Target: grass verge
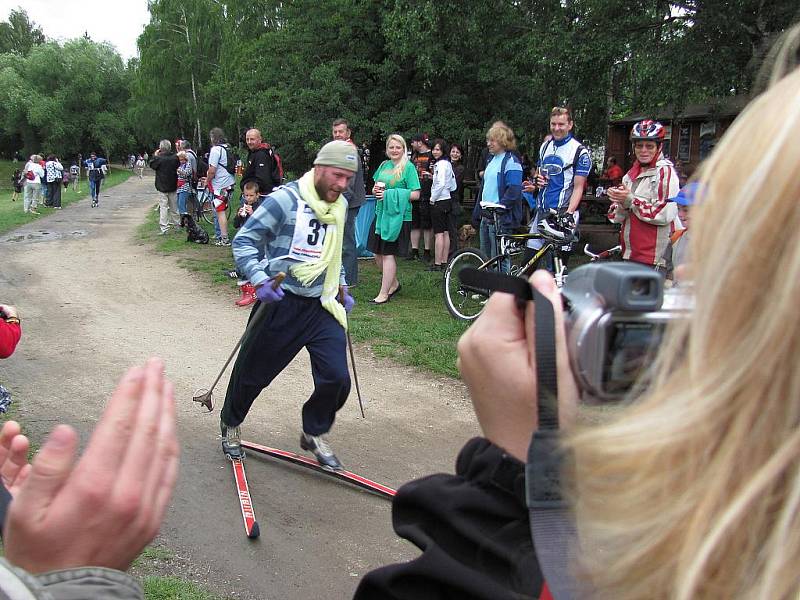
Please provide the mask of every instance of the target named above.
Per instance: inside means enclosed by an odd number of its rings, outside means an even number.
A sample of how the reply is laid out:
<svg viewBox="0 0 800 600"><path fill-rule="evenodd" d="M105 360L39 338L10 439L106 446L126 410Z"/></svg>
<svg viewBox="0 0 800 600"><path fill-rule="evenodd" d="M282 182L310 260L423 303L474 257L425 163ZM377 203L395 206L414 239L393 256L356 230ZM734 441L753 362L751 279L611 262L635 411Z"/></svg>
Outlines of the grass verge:
<svg viewBox="0 0 800 600"><path fill-rule="evenodd" d="M12 191L9 187L3 186L0 190L0 233L3 233L52 213L56 210L39 204L37 210L42 214L38 215L23 212L23 193L19 193L19 198L11 203ZM62 189L62 206L66 206L89 197L88 182L84 177L81 181L77 192L72 190L72 186L67 190ZM103 191L125 181L133 174L129 171L121 168L112 167L101 185L101 201ZM13 163L9 161L0 161L0 180L10 184L9 180L14 168L22 168L25 163Z"/></svg>
<svg viewBox="0 0 800 600"><path fill-rule="evenodd" d="M214 594L192 581L175 575L176 570L180 571L185 568L169 549L158 546L149 546L143 550L130 569L130 573L139 580L143 588L146 600L224 600L219 596ZM168 575L152 575L156 572L172 573Z"/></svg>

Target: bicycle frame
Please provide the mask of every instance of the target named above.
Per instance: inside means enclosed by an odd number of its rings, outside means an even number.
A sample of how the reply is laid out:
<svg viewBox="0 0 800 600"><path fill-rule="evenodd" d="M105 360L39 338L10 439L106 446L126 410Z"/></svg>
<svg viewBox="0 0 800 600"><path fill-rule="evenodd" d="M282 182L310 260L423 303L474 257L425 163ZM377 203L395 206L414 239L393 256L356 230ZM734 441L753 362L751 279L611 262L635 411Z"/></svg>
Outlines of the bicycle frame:
<svg viewBox="0 0 800 600"><path fill-rule="evenodd" d="M501 233L494 236L495 255L486 259L486 254L477 248L465 248L458 250L445 269L442 288L446 307L452 316L461 320L470 321L478 317L492 291L460 280L459 273L464 267L481 270L491 270L527 279L550 253L553 257L553 270L556 283L560 288L564 284L566 277L566 266L562 247L575 240L565 241L544 233ZM532 251L533 255L515 265L512 260L527 251L526 242L535 239L544 241L542 247ZM496 232L500 229L496 209L493 213Z"/></svg>
<svg viewBox="0 0 800 600"><path fill-rule="evenodd" d="M522 268L508 273L513 275L528 276L533 272L535 265L549 252L553 253L554 275L558 287L562 287L565 277L566 266L560 253L561 244L557 245L557 241L547 236L537 233L527 233L523 234L495 234L495 255L480 267L485 268L496 259L508 259L518 253L509 251L509 248L513 246L513 242L525 242L536 239L546 240L546 242ZM492 210L495 232L500 231L499 214L498 210Z"/></svg>

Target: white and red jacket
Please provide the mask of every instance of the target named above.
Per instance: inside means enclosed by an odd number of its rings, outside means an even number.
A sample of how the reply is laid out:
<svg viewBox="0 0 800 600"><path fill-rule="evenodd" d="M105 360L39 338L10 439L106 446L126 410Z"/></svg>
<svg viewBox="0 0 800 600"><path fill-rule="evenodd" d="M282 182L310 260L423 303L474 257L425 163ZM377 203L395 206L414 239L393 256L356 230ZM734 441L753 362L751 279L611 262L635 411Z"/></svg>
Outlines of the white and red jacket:
<svg viewBox="0 0 800 600"><path fill-rule="evenodd" d="M622 258L651 266L662 266L664 253L669 243L673 223L677 216L677 205L669 200L676 196L679 190L678 176L671 162L660 154L654 165L648 166L636 163L623 178L622 184L631 191L622 203L608 213L608 217L612 222L621 223L620 241L623 253Z"/></svg>

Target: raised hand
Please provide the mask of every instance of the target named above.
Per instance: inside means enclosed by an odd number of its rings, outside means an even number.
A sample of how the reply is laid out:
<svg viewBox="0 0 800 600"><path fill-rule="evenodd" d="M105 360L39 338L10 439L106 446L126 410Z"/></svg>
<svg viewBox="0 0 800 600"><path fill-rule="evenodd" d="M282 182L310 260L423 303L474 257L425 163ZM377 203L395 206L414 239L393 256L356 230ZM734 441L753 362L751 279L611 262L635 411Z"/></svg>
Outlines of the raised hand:
<svg viewBox="0 0 800 600"><path fill-rule="evenodd" d="M7 421L0 430L0 479L5 487L14 497L30 471L31 466L28 462L27 455L29 448L29 442L27 437L21 434L20 425L14 421Z"/></svg>
<svg viewBox="0 0 800 600"><path fill-rule="evenodd" d="M29 473L14 497L5 526L5 553L8 561L33 573L85 566L98 566L124 570L157 533L174 487L178 469L178 446L175 428L175 404L172 384L166 380L161 359L150 359L144 367L133 367L122 377L81 458L75 463L78 440L76 432L69 426L59 425L52 432L35 459Z"/></svg>

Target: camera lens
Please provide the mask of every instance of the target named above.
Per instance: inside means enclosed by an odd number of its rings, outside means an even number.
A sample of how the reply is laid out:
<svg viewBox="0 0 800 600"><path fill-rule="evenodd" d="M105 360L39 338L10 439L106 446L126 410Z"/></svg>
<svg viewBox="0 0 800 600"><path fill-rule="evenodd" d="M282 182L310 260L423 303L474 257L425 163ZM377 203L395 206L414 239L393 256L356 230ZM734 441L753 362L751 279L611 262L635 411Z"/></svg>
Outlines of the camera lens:
<svg viewBox="0 0 800 600"><path fill-rule="evenodd" d="M651 287L652 281L648 279L635 278L631 282L630 290L632 296L637 297L645 297L651 295Z"/></svg>

